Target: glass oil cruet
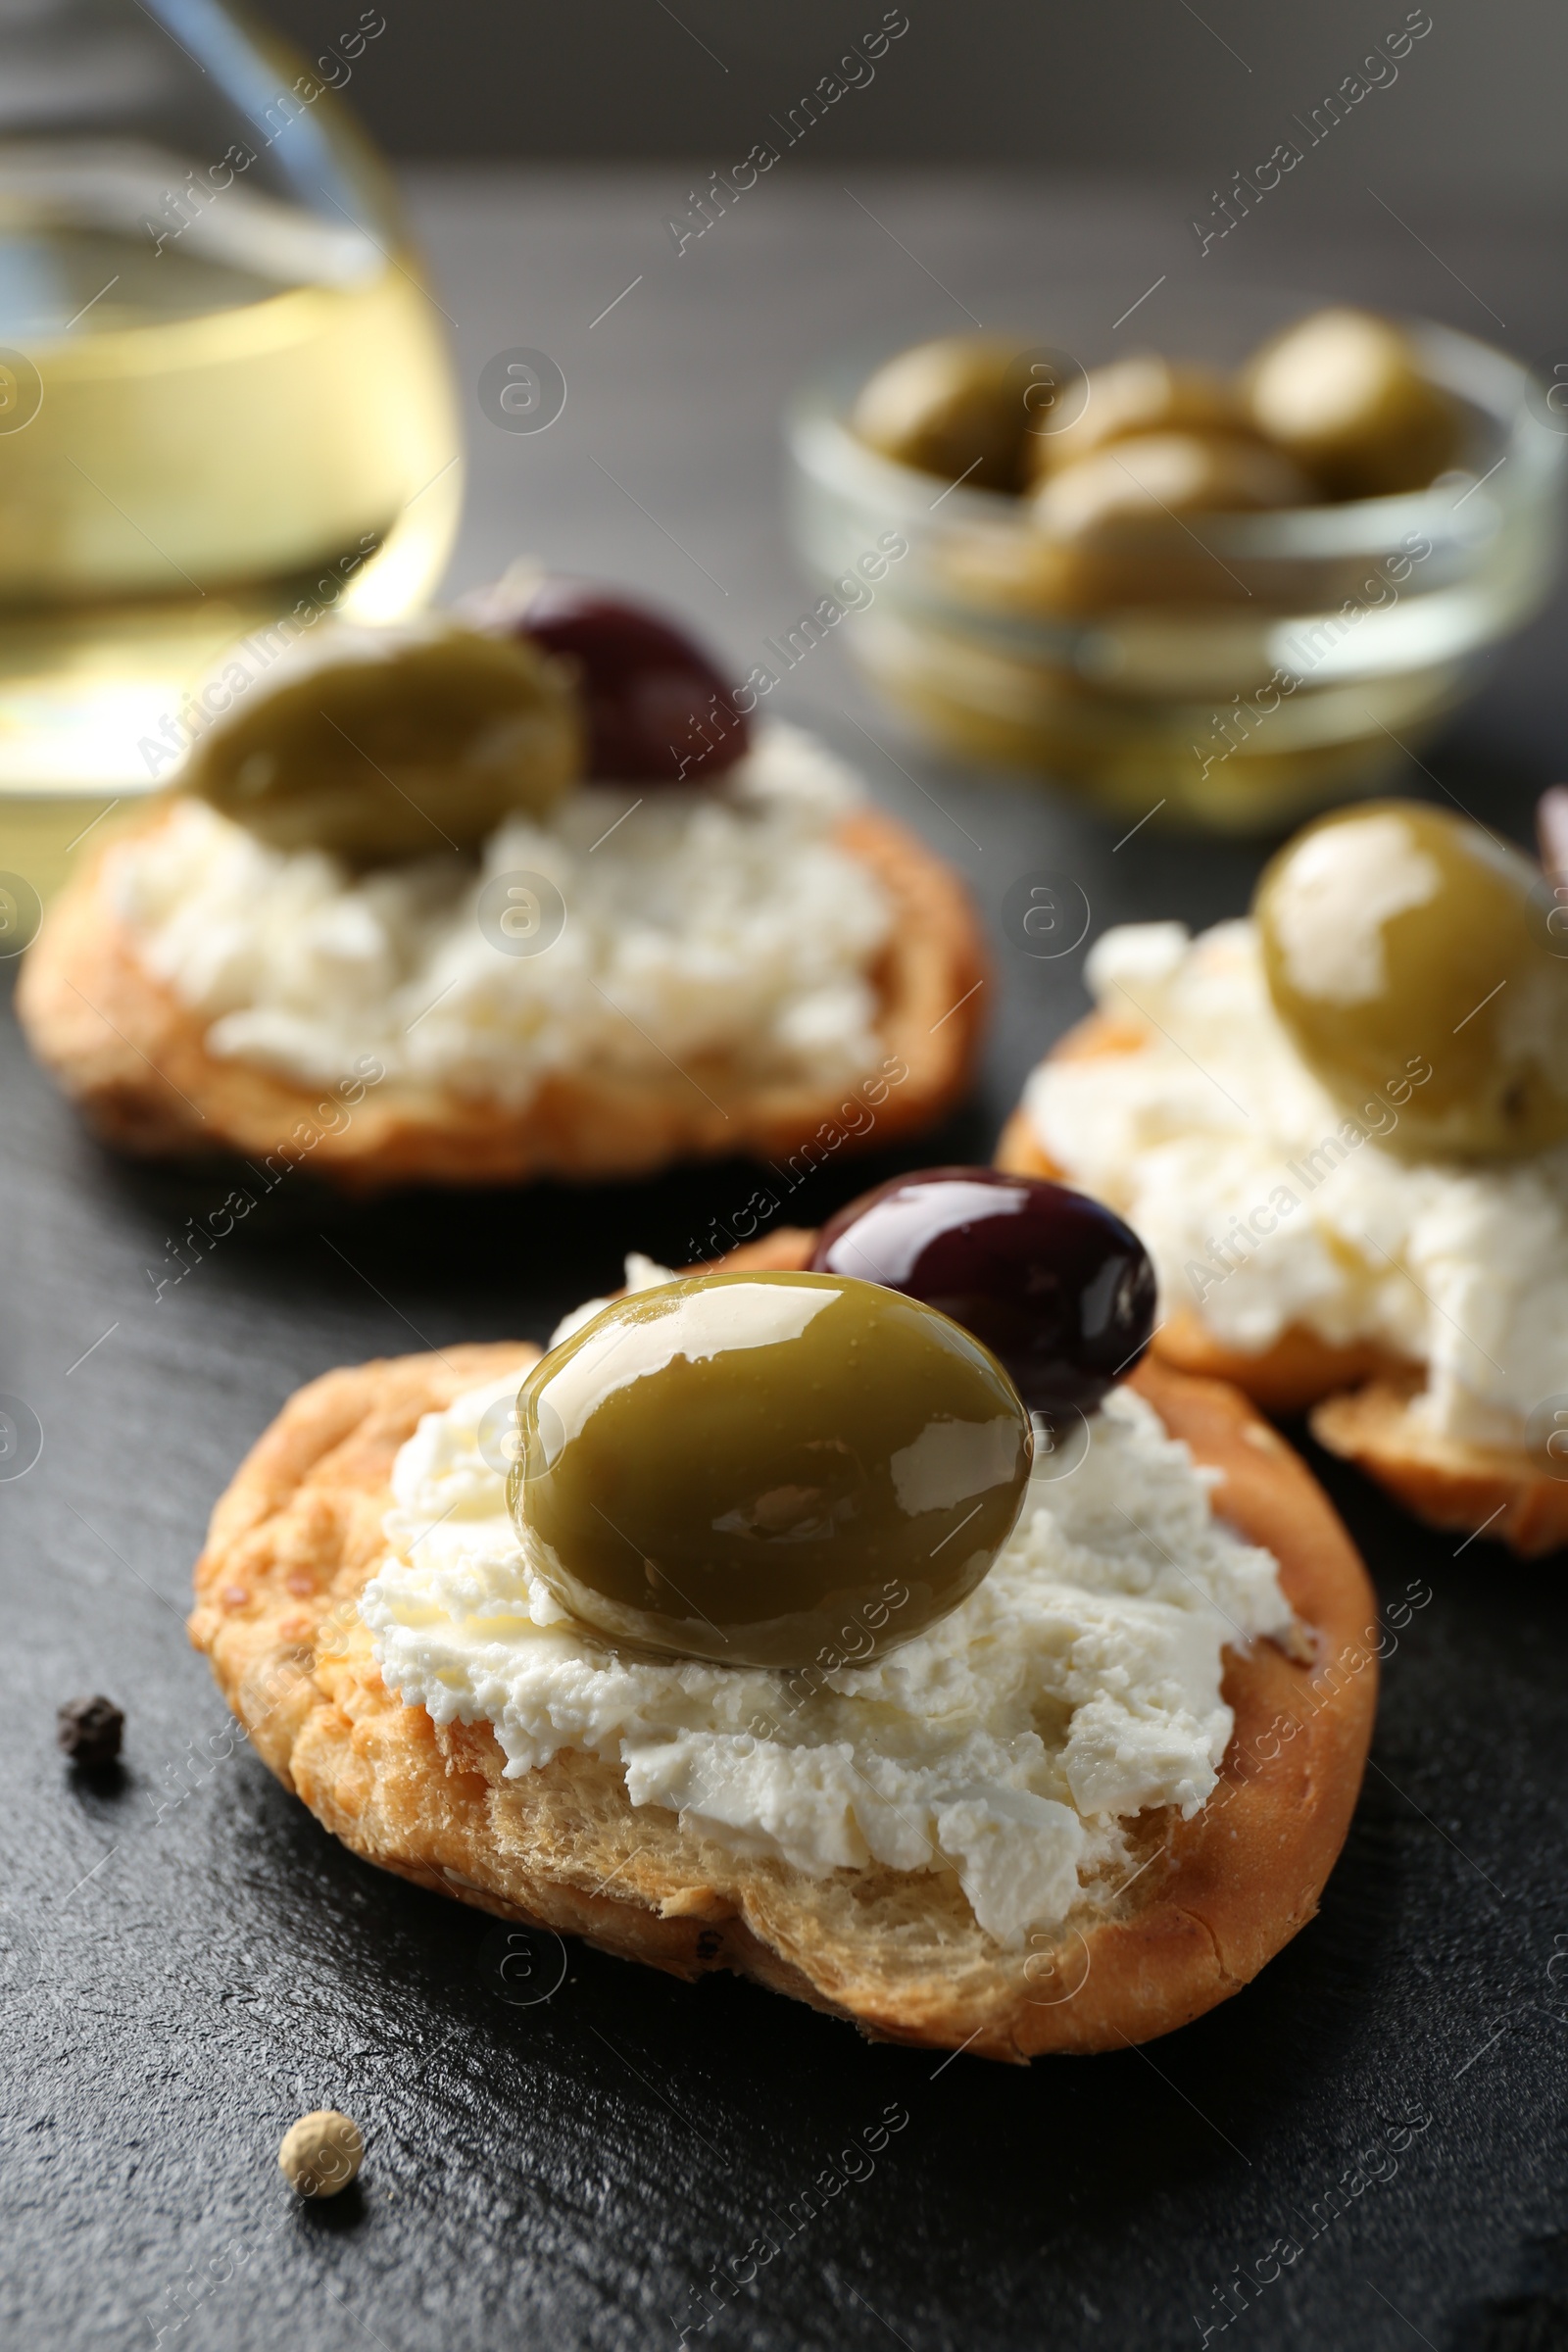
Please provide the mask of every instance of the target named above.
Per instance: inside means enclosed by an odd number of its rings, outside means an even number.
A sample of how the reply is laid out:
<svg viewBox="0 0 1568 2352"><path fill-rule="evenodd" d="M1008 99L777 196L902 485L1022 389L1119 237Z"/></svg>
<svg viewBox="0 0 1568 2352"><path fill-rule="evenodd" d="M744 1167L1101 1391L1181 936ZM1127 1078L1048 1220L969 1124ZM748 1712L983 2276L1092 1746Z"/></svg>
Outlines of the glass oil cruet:
<svg viewBox="0 0 1568 2352"><path fill-rule="evenodd" d="M302 60L218 0L0 0L0 865L47 899L76 843L103 839L102 818L165 781L203 716L194 695L215 662L234 653L248 679L325 612L391 619L420 605L442 573L460 511L462 464L443 323L411 252L386 176L336 96L387 24L379 8L345 0L342 29L315 60Z"/></svg>

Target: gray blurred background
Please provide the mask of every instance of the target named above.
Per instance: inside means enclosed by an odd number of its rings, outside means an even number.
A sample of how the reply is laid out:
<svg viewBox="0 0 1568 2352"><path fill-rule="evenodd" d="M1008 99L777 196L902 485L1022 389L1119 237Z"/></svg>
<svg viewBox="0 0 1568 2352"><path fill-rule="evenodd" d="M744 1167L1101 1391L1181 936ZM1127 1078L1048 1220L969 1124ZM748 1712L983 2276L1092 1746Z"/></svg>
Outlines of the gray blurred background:
<svg viewBox="0 0 1568 2352"><path fill-rule="evenodd" d="M1560 0L369 0L386 26L355 58L343 97L395 161L454 351L468 470L463 525L443 593L450 599L524 551L553 566L617 581L681 613L742 676L765 637L792 625L807 592L787 528L780 414L801 379L848 346L881 351L980 318L1049 317L1055 289L1089 284L1140 348L1157 348L1194 301L1258 288L1311 302L1338 298L1440 318L1535 360L1568 353L1568 7ZM878 793L967 869L982 898L1026 805L1013 789L934 762L865 692L843 631L779 687L772 708L816 728L867 769ZM1446 786L1523 827L1532 792L1568 767L1568 584L1497 662L1442 740ZM560 423L534 436L499 431L480 410L478 380L495 354L523 346L545 350L571 387ZM1009 1101L1041 1039L1078 1009L1076 968L1048 966L1029 979L1061 1003L1008 1005L995 1046L997 1102ZM1209 842L1183 859L1186 911L1207 920L1245 902L1251 852ZM351 34L368 0L260 0L265 17L313 59ZM1169 912L1171 850L1152 827L1113 860L1122 912ZM692 195L767 140L781 162L679 253L668 223L695 223ZM790 145L790 116L886 14L908 27ZM1028 798L1058 862L1104 885L1097 821L1061 802ZM1303 160L1204 254L1194 223L1222 228L1221 196L1289 139ZM1357 74L1360 95L1331 127L1324 103ZM949 786L987 821L950 820ZM1405 789L1436 789L1413 755Z"/></svg>
<svg viewBox="0 0 1568 2352"><path fill-rule="evenodd" d="M1261 159L1386 36L1406 24L1408 0L905 0L910 27L878 64L875 78L836 105L810 135L814 166L857 160L999 164L1181 179L1203 212L1224 173ZM394 157L691 161L705 170L737 162L836 62L846 45L882 23L883 0L574 0L523 6L513 0L382 0L390 36L368 46L355 68L350 98ZM1323 207L1376 173L1385 194L1456 205L1475 197L1568 203L1568 144L1561 124L1568 78L1568 11L1559 0L1430 0L1431 31L1327 142L1307 202ZM265 13L309 52L356 24L361 0L271 0Z"/></svg>

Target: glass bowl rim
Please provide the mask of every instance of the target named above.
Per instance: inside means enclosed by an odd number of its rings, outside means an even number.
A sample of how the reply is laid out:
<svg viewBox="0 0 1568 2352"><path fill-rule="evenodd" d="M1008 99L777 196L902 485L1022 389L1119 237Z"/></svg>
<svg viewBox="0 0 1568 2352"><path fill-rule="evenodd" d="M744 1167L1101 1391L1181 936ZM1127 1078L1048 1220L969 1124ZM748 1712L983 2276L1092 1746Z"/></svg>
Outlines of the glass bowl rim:
<svg viewBox="0 0 1568 2352"><path fill-rule="evenodd" d="M1380 312L1405 330L1421 353L1429 379L1457 394L1489 422L1502 453L1484 474L1454 467L1419 491L1253 514L1204 515L1205 545L1243 560L1333 561L1392 552L1411 531L1457 550L1488 547L1505 521L1557 493L1568 470L1568 422L1560 435L1533 415L1529 398L1542 381L1526 363L1465 331L1418 317ZM849 400L878 363L895 354L868 337L818 364L794 394L785 412L784 437L796 469L820 487L872 508L922 537L951 533L1034 537L1018 495L953 484L931 499L933 475L889 459L859 440L847 424ZM1474 499L1479 510L1462 523L1454 518ZM1319 302L1315 309L1353 307ZM1226 288L1220 299L1244 292Z"/></svg>

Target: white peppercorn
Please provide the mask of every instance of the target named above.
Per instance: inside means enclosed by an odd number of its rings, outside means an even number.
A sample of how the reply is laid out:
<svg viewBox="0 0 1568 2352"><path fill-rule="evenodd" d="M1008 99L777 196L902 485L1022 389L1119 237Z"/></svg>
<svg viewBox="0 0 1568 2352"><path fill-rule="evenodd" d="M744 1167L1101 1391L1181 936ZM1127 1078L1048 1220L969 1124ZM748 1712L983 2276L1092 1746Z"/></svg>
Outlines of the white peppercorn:
<svg viewBox="0 0 1568 2352"><path fill-rule="evenodd" d="M357 2125L341 2112L324 2109L311 2112L298 2120L284 2135L278 2151L279 2167L301 2197L330 2196L339 2192L357 2177L364 2159L364 2140Z"/></svg>

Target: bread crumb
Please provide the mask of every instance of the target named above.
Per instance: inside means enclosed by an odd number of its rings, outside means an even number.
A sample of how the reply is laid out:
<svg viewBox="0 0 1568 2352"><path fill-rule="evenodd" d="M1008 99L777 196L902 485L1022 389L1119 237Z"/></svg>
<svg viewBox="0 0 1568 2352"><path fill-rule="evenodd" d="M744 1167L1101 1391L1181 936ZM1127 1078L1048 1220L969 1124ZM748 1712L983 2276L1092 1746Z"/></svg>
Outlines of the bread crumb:
<svg viewBox="0 0 1568 2352"><path fill-rule="evenodd" d="M732 1916L733 1906L712 1887L699 1885L686 1886L663 1898L660 1907L662 1916L668 1918L696 1917L706 1918Z"/></svg>

